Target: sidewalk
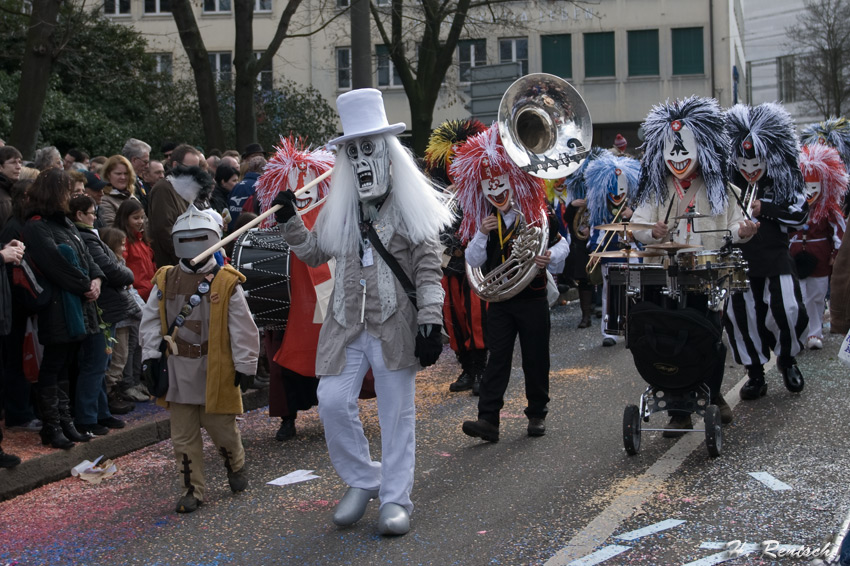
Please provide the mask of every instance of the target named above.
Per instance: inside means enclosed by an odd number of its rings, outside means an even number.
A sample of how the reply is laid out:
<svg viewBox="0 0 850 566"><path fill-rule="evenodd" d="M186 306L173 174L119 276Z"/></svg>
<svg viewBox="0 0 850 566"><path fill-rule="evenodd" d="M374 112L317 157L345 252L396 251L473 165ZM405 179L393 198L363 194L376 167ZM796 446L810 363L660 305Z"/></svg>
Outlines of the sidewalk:
<svg viewBox="0 0 850 566"><path fill-rule="evenodd" d="M102 455L106 459L112 459L170 438L170 412L152 402L136 403L136 409L128 414L117 416L128 425L123 429L112 429L106 436L96 437L88 442L76 444L71 450L61 450L42 445L38 433L3 429L3 451L19 456L23 461L20 465L11 469L0 469L0 501L28 492L42 485L69 477L71 468L85 460L93 461ZM268 405L268 387L261 389L251 389L242 396L245 412Z"/></svg>

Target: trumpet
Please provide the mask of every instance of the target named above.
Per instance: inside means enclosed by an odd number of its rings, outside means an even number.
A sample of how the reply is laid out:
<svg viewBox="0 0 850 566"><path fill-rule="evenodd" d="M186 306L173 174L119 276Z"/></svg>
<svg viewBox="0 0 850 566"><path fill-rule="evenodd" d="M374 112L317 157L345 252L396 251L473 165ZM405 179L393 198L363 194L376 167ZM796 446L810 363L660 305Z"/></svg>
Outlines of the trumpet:
<svg viewBox="0 0 850 566"><path fill-rule="evenodd" d="M591 256L586 266L586 271L589 275L594 270L600 261L600 257L592 255L597 253L606 251L611 242L614 240L614 232L612 232L610 237L606 239L607 233L603 233L602 238ZM616 223L621 214L626 206L624 202L617 211L611 223Z"/></svg>
<svg viewBox="0 0 850 566"><path fill-rule="evenodd" d="M752 207L757 195L758 191L758 186L755 182L751 184L748 184L747 188L742 199L742 203L743 211L747 219L752 219Z"/></svg>

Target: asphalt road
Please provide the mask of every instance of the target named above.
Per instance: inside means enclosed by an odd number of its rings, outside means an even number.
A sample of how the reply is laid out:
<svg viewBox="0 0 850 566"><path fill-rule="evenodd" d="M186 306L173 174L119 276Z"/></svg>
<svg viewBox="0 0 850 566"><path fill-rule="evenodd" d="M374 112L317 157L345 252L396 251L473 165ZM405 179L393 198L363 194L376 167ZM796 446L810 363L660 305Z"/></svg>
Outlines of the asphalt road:
<svg viewBox="0 0 850 566"><path fill-rule="evenodd" d="M836 358L840 337L829 334L823 351L806 353L798 359L808 385L800 396L787 393L774 366L768 370L768 395L756 402L737 402L744 371L729 358L724 389L735 408L735 423L724 428L722 456L710 458L701 433L690 433L678 440L662 439L660 433L644 432L640 454L628 457L622 445L623 407L636 402L646 385L635 372L630 352L621 345L603 349L598 327L577 331L578 306L570 304L553 310L551 400L545 437L527 437L520 359L516 356L498 443L483 443L462 434L461 421L476 418L475 397L447 390L459 370L448 348L437 365L417 375L417 465L411 533L390 539L377 535L378 502L372 502L363 520L342 530L331 524L332 509L345 490L330 464L315 409L299 417L297 438L283 444L272 439L279 423L262 409L247 414L241 424L252 484L247 493L230 494L221 461L209 443L206 451L207 501L197 513L181 516L172 511L179 491L169 441L118 458L119 473L95 486L71 477L0 504L0 564L45 565L329 565L352 564L516 565L613 564L681 565L805 563L796 558L763 556L758 545L765 541L819 548L838 533L850 509L850 488L845 470L850 447L846 413L850 373ZM376 458L381 450L374 400L363 402L364 423ZM298 470L311 470L318 478L286 486L265 485L268 481ZM738 559L722 553L725 543L740 540ZM648 426L659 426L667 419L654 414Z"/></svg>

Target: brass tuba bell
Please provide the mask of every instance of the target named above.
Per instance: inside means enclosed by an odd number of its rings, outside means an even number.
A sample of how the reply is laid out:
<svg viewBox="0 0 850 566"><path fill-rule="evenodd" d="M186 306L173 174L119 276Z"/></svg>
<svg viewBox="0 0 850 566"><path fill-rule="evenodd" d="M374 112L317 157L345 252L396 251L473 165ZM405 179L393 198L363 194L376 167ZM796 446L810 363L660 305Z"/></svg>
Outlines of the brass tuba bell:
<svg viewBox="0 0 850 566"><path fill-rule="evenodd" d="M592 121L585 102L576 90L565 80L551 74L537 73L523 76L512 84L503 95L499 108L497 122L502 143L509 157L523 170L536 177L552 179L565 177L576 171L589 154L592 141ZM511 254L501 265L484 275L480 269L466 265L467 275L474 292L485 301L498 302L509 299L523 290L537 275L538 269L533 262L535 256L545 254L549 236L548 221L545 214L537 223L528 223L520 210L516 209L518 214L516 234Z"/></svg>

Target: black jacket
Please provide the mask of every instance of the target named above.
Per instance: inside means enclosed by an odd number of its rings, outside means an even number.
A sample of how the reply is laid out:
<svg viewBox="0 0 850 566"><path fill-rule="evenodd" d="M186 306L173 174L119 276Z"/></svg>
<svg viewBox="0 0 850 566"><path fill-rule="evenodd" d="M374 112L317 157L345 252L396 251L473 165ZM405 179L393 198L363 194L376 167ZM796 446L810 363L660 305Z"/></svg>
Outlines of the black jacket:
<svg viewBox="0 0 850 566"><path fill-rule="evenodd" d="M80 228L80 234L88 249L95 263L100 267L104 274L100 296L97 301L98 306L102 309L102 319L106 322L113 324L140 314L141 310L126 287L134 283L134 274L126 265L120 262L112 251L99 237L92 229Z"/></svg>
<svg viewBox="0 0 850 566"><path fill-rule="evenodd" d="M83 336L71 337L66 320L64 300L62 290L81 297L83 318L87 335L100 332L95 301L88 301L84 296L90 289L91 281L96 278L104 278L103 272L94 261L74 224L62 214L58 213L49 217L33 216L28 218L23 230L23 239L29 258L52 285L52 297L49 305L39 313L38 337L41 344L54 344L69 343L82 340ZM66 244L75 252L81 267L87 271L88 276L67 260L58 249L59 244Z"/></svg>

